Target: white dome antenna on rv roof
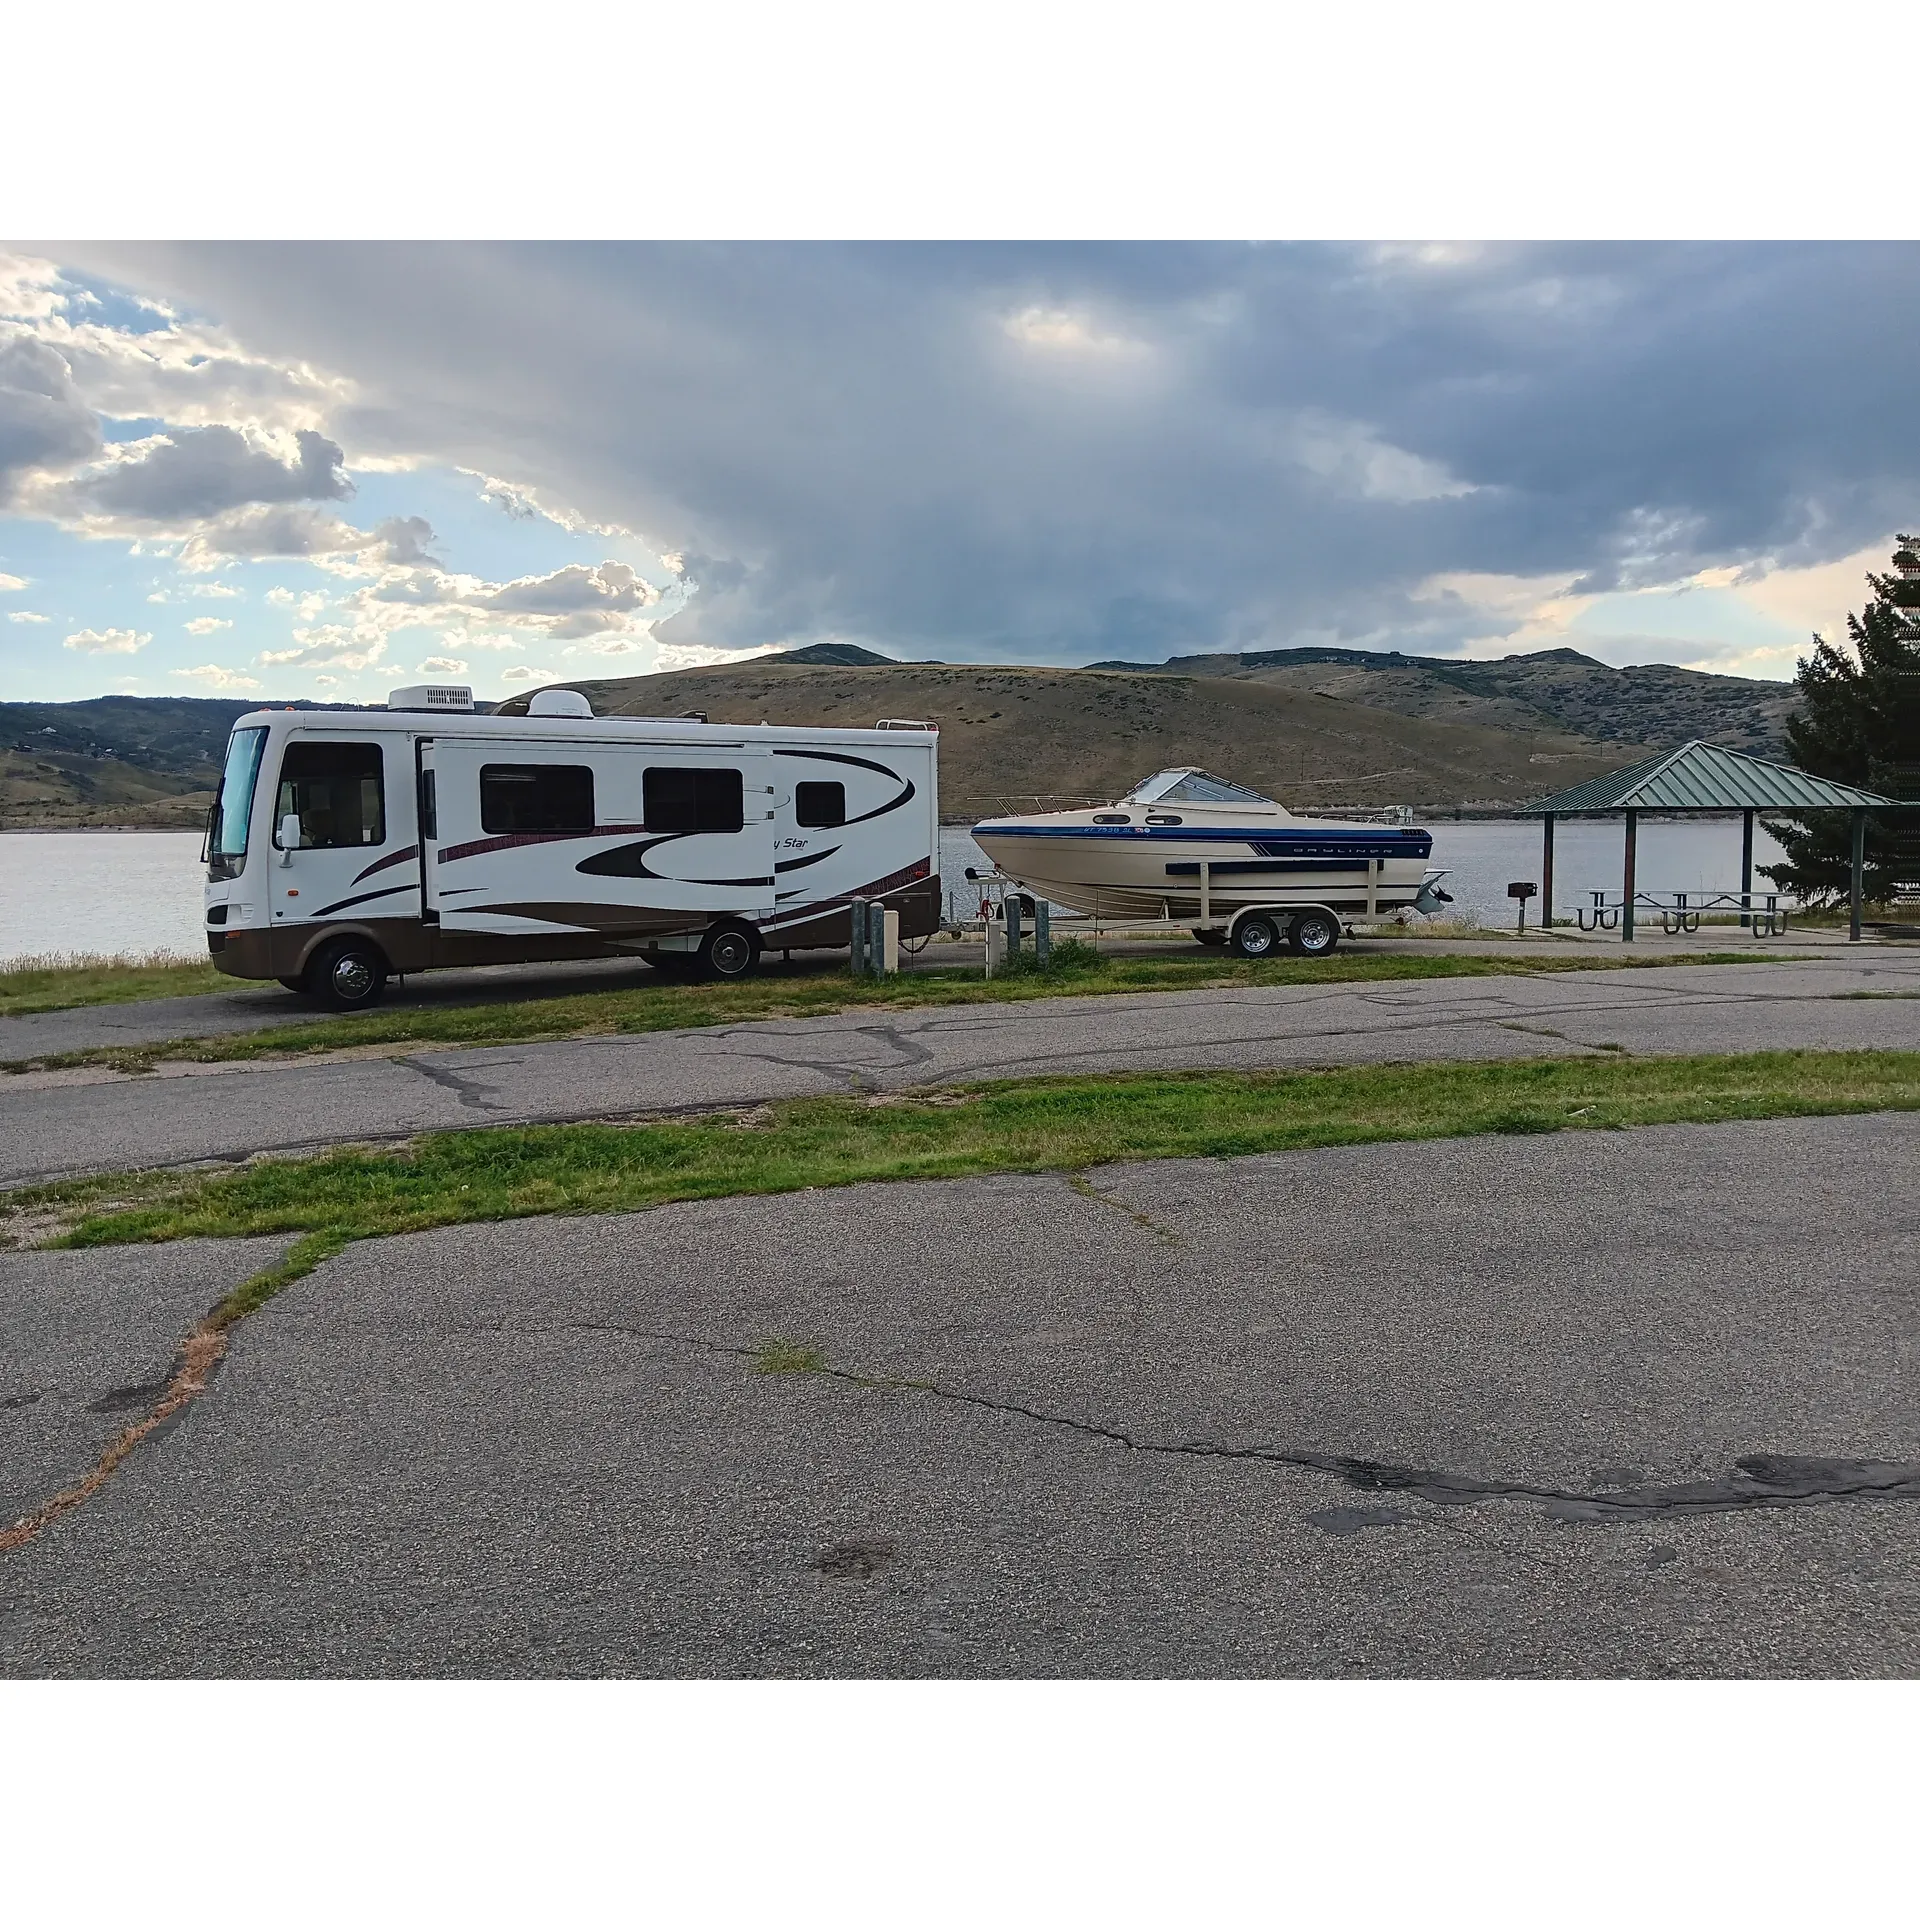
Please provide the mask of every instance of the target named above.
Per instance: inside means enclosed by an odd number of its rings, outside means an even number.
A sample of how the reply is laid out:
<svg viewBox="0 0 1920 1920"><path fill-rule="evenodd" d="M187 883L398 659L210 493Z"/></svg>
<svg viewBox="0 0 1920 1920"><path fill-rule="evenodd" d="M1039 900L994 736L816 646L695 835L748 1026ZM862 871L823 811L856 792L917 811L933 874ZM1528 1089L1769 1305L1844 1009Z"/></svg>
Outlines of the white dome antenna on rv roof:
<svg viewBox="0 0 1920 1920"><path fill-rule="evenodd" d="M594 718L591 704L584 695L572 689L560 688L544 688L532 694L528 706L528 717L549 718L563 717L582 718Z"/></svg>
<svg viewBox="0 0 1920 1920"><path fill-rule="evenodd" d="M443 685L418 685L392 689L389 694L389 710L420 711L453 711L472 712L474 708L472 687Z"/></svg>

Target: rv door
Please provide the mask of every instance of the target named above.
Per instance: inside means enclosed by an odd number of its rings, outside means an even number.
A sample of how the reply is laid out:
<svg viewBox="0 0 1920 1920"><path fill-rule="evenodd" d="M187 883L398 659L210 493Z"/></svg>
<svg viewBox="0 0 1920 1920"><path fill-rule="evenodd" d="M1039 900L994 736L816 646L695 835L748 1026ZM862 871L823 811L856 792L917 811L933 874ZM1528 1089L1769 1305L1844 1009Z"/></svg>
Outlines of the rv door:
<svg viewBox="0 0 1920 1920"><path fill-rule="evenodd" d="M769 757L765 748L680 747L664 743L440 738L423 755L423 776L431 786L434 827L428 862L430 901L446 931L545 933L588 930L615 939L681 931L728 913L756 919L771 910L774 896Z"/></svg>

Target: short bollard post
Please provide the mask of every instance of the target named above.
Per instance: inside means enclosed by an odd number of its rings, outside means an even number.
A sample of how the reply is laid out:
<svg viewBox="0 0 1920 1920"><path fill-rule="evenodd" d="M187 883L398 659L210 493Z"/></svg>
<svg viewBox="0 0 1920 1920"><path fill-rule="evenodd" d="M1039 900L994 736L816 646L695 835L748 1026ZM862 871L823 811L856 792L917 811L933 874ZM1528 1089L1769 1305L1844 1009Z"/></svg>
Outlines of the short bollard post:
<svg viewBox="0 0 1920 1920"><path fill-rule="evenodd" d="M885 972L885 954L884 947L886 910L881 902L876 900L868 903L866 948L867 954L867 970L870 976L878 977Z"/></svg>
<svg viewBox="0 0 1920 1920"><path fill-rule="evenodd" d="M990 917L984 924L984 969L986 978L992 978L1000 971L1005 959L1005 930L1002 919Z"/></svg>
<svg viewBox="0 0 1920 1920"><path fill-rule="evenodd" d="M896 976L900 970L900 912L895 909L884 909L882 915L882 925L881 948L883 973Z"/></svg>
<svg viewBox="0 0 1920 1920"><path fill-rule="evenodd" d="M1009 962L1016 960L1020 952L1022 907L1019 897L1009 892L1004 901L1006 940L1006 954Z"/></svg>
<svg viewBox="0 0 1920 1920"><path fill-rule="evenodd" d="M867 937L868 929L867 902L862 898L856 898L850 902L850 964L853 977L864 978L868 972Z"/></svg>
<svg viewBox="0 0 1920 1920"><path fill-rule="evenodd" d="M1051 948L1050 937L1050 905L1045 899L1036 900L1034 914L1034 958L1037 965L1044 968L1049 964Z"/></svg>

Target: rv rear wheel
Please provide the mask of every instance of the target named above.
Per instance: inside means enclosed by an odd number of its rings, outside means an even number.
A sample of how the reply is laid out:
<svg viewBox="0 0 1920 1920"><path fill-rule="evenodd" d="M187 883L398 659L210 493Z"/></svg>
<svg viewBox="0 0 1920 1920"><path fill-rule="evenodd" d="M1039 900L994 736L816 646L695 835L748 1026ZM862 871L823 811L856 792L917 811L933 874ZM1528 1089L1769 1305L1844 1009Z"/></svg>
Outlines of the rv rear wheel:
<svg viewBox="0 0 1920 1920"><path fill-rule="evenodd" d="M736 980L749 976L756 968L760 953L759 939L750 928L739 923L721 922L710 928L702 939L697 958L698 970L703 977L712 980Z"/></svg>
<svg viewBox="0 0 1920 1920"><path fill-rule="evenodd" d="M1264 957L1271 954L1278 944L1278 930L1273 921L1261 915L1246 915L1234 923L1230 938L1234 951L1243 957L1252 958Z"/></svg>
<svg viewBox="0 0 1920 1920"><path fill-rule="evenodd" d="M372 942L360 937L351 936L328 942L314 955L303 976L304 990L324 1007L336 1011L350 1011L376 1004L385 990L388 970L384 954Z"/></svg>
<svg viewBox="0 0 1920 1920"><path fill-rule="evenodd" d="M1313 909L1294 916L1289 929L1289 945L1296 954L1311 957L1318 957L1331 953L1337 945L1340 933L1339 922L1333 914L1323 909Z"/></svg>

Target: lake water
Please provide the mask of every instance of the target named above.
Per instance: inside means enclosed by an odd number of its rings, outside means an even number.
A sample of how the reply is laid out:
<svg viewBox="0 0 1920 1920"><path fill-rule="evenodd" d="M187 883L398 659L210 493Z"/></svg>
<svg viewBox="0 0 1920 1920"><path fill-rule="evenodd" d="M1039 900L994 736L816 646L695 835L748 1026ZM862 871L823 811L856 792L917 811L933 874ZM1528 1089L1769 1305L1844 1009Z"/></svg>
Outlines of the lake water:
<svg viewBox="0 0 1920 1920"><path fill-rule="evenodd" d="M7 833L0 833L0 961L49 952L205 954L198 833ZM1506 925L1514 911L1505 894L1509 880L1539 879L1539 824L1514 821L1433 822L1434 864L1452 870L1445 886L1463 910L1488 925ZM1719 889L1737 884L1741 826L1737 819L1642 822L1638 861L1639 887L1653 891ZM1567 910L1597 887L1617 892L1621 881L1622 827L1617 821L1563 821L1556 831L1556 894ZM944 828L940 835L943 878L953 908L969 913L979 895L964 879L964 868L988 864L964 828ZM1760 828L1756 833L1756 864L1780 858L1778 845ZM1537 901L1528 918L1537 923Z"/></svg>

